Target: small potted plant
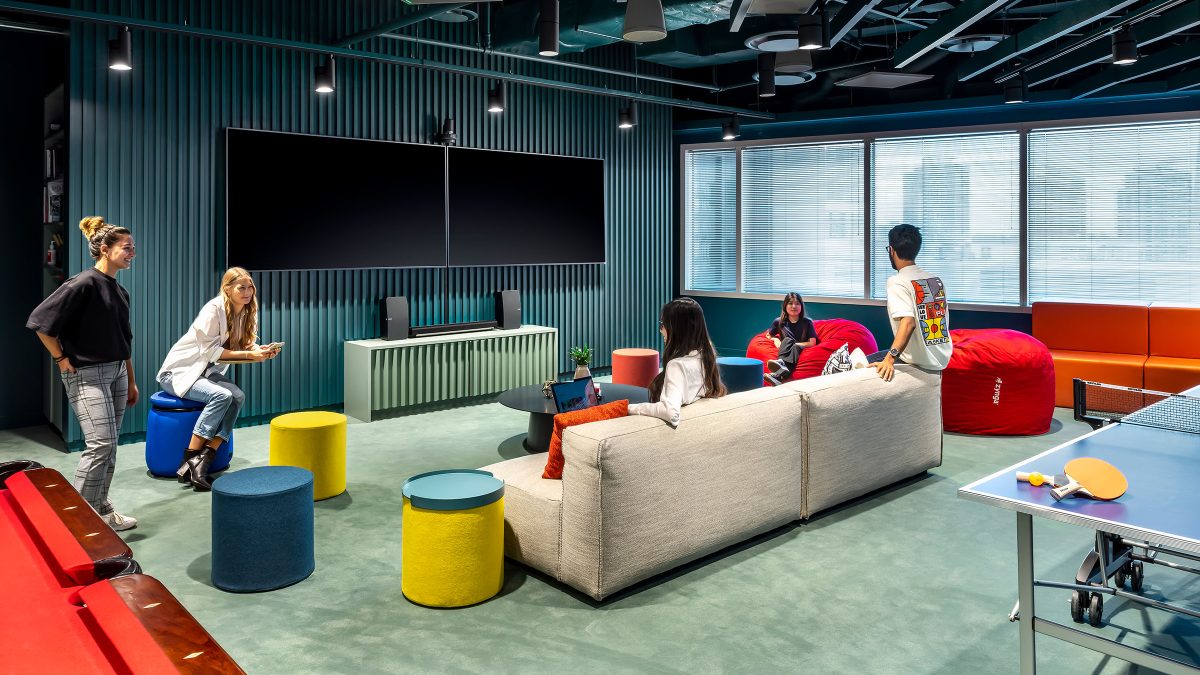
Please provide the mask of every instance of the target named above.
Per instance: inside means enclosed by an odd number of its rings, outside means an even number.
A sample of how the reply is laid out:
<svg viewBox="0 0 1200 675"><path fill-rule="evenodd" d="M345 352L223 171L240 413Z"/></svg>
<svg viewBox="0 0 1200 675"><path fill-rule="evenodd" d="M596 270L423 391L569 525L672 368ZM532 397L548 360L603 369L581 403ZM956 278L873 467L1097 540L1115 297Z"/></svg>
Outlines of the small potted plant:
<svg viewBox="0 0 1200 675"><path fill-rule="evenodd" d="M574 375L575 379L591 376L589 365L593 352L591 347L585 345L581 347L577 346L573 347L569 350L569 355L575 362L577 366Z"/></svg>

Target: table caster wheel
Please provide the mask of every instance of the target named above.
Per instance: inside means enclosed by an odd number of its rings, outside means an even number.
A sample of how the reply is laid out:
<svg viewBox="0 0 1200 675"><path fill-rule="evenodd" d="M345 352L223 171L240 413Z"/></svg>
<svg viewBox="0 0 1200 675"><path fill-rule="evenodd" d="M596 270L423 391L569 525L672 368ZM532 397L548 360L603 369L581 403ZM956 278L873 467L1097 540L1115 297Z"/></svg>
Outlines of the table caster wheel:
<svg viewBox="0 0 1200 675"><path fill-rule="evenodd" d="M1114 583L1117 588L1124 588L1124 587L1129 576L1129 564L1126 564L1119 569L1114 575Z"/></svg>
<svg viewBox="0 0 1200 675"><path fill-rule="evenodd" d="M1143 563L1140 561L1135 561L1131 563L1130 580L1130 586L1132 591L1137 592L1142 592L1144 581L1144 574Z"/></svg>
<svg viewBox="0 0 1200 675"><path fill-rule="evenodd" d="M1092 593L1088 613L1088 623L1095 627L1102 626L1103 601L1100 593Z"/></svg>
<svg viewBox="0 0 1200 675"><path fill-rule="evenodd" d="M1085 601L1085 594L1078 591L1073 591L1071 595L1070 604L1070 610L1072 619L1078 623L1082 623L1084 619Z"/></svg>

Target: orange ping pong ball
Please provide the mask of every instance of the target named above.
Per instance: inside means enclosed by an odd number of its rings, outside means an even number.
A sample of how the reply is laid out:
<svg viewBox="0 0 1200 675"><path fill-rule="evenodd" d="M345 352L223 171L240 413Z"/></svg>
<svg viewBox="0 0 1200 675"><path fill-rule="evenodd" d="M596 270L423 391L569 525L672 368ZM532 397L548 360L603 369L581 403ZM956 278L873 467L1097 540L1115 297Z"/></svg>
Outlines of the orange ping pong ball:
<svg viewBox="0 0 1200 675"><path fill-rule="evenodd" d="M1045 481L1044 477L1041 473L1037 472L1031 472L1029 476L1029 483L1033 486L1038 486L1042 485Z"/></svg>

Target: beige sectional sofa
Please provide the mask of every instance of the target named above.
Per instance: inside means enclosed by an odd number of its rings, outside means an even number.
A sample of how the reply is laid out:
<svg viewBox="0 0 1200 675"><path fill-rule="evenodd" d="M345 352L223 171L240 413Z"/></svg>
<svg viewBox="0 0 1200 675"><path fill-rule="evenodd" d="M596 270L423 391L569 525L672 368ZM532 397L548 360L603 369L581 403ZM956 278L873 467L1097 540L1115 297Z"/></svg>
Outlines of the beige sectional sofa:
<svg viewBox="0 0 1200 675"><path fill-rule="evenodd" d="M941 464L942 453L940 374L900 365L892 382L883 382L872 368L824 376L697 402L684 408L677 430L654 418L635 416L570 427L564 435L565 468L562 481L541 479L545 454L524 456L484 467L506 482L505 555L535 568L599 600L616 591L739 542Z"/></svg>

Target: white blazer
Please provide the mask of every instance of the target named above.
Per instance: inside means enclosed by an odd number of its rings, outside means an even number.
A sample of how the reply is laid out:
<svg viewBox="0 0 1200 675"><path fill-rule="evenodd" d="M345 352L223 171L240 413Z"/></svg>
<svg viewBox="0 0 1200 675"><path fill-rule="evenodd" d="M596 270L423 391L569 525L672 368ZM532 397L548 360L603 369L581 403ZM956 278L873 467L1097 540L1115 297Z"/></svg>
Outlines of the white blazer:
<svg viewBox="0 0 1200 675"><path fill-rule="evenodd" d="M171 387L177 396L184 396L197 380L204 376L210 364L215 364L223 352L230 333L223 296L219 295L204 305L189 328L170 350L157 374L157 379L161 384L168 373ZM214 371L224 374L228 368L227 363L215 366Z"/></svg>

